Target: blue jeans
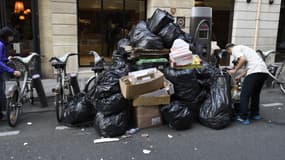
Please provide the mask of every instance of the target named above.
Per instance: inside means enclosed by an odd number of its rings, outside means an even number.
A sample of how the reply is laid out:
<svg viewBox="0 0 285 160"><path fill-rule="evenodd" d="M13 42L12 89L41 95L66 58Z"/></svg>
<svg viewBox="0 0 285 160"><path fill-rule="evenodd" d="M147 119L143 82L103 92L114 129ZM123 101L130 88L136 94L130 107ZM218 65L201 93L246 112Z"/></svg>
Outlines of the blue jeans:
<svg viewBox="0 0 285 160"><path fill-rule="evenodd" d="M3 109L6 109L6 102L5 87L5 81L2 74L1 76L0 74L0 115Z"/></svg>
<svg viewBox="0 0 285 160"><path fill-rule="evenodd" d="M260 93L262 89L264 83L268 75L265 73L255 73L248 75L244 80L240 97L240 112L239 114L242 119L244 119L248 118L248 116L252 116L259 115L259 109ZM251 102L250 109L249 111L249 102Z"/></svg>

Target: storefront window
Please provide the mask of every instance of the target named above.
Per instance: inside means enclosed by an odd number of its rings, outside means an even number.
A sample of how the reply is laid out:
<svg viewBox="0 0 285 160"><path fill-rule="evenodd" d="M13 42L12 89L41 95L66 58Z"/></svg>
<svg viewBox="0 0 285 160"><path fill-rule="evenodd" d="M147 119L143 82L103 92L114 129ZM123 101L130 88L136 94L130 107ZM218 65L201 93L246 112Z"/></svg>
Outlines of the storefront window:
<svg viewBox="0 0 285 160"><path fill-rule="evenodd" d="M19 54L23 56L27 55L31 52L33 51L33 43L32 12L31 1L29 0L22 1L20 0L12 1L8 0L10 1L6 1L6 24L11 27L16 31L15 41L16 41L13 45L13 49L12 51L10 50L9 54Z"/></svg>
<svg viewBox="0 0 285 160"><path fill-rule="evenodd" d="M39 44L38 27L38 17L37 0L0 0L0 27L8 26L14 29L15 33L16 33L15 38L13 43L7 46L7 56L15 56L15 55L24 57L28 55L32 52L36 52L40 54ZM35 65L36 70L33 70L37 73L40 73L40 62L38 61Z"/></svg>
<svg viewBox="0 0 285 160"><path fill-rule="evenodd" d="M116 47L117 41L122 38L127 36L129 30L131 29L132 25L136 24L140 20L145 20L145 1L143 0L138 1L130 0L79 0L78 18L79 24L78 22L79 50L80 55L79 60L80 66L89 66L93 61L93 57L87 54L91 50L97 51L100 55L105 57L106 60L110 59L113 51Z"/></svg>

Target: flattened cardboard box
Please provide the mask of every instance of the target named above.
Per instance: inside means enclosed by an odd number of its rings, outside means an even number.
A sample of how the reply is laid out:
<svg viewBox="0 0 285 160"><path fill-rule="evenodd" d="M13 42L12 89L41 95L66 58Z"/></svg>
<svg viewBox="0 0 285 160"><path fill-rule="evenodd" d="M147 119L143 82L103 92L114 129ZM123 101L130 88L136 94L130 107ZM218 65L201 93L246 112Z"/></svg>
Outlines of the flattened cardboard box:
<svg viewBox="0 0 285 160"><path fill-rule="evenodd" d="M148 81L144 83L138 84L131 84L128 79L129 77L127 76L120 78L120 87L122 95L127 99L132 99L140 95L157 90L163 88L163 73L159 71L157 71L156 76L155 78Z"/></svg>
<svg viewBox="0 0 285 160"><path fill-rule="evenodd" d="M148 106L157 105L170 104L170 94L172 94L174 93L173 84L169 81L166 79L164 79L164 88L162 89L151 92L141 95L137 97L133 100L133 106Z"/></svg>
<svg viewBox="0 0 285 160"><path fill-rule="evenodd" d="M137 127L138 128L147 128L157 126L162 124L161 119L159 106L139 106L135 108L135 119Z"/></svg>
<svg viewBox="0 0 285 160"><path fill-rule="evenodd" d="M133 100L133 106L150 106L154 105L169 104L170 102L170 96L165 89L161 89L159 90L142 95L139 96Z"/></svg>

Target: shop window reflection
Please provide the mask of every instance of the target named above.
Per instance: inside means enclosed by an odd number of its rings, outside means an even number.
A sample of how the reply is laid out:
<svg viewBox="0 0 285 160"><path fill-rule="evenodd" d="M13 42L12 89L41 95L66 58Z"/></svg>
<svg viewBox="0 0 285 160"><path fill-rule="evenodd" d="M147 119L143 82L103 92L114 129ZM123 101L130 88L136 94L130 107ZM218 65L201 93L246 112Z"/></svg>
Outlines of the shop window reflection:
<svg viewBox="0 0 285 160"><path fill-rule="evenodd" d="M29 53L33 51L33 37L32 22L32 18L31 14L32 10L30 9L31 7L31 0L27 0L23 1L21 0L17 0L15 1L6 1L6 10L7 22L8 26L14 28L16 33L15 37L15 41L8 51L8 55L15 55L25 56L29 54Z"/></svg>
<svg viewBox="0 0 285 160"><path fill-rule="evenodd" d="M140 20L145 20L145 1L123 0L83 0L79 1L78 20L78 25L79 47L79 51L80 55L79 58L80 66L90 66L94 58L86 53L91 50L95 50L103 56L104 56L106 60L111 60L112 53L116 48L117 41L123 37L127 37L128 33L132 26Z"/></svg>

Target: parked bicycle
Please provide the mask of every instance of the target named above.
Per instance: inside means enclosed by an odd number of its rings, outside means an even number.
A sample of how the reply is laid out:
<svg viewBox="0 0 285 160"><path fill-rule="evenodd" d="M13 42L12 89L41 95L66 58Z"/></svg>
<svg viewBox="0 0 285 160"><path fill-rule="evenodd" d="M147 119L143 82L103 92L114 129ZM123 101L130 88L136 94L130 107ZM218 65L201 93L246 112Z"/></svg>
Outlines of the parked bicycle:
<svg viewBox="0 0 285 160"><path fill-rule="evenodd" d="M83 90L86 94L87 93L95 86L96 86L96 83L99 76L98 75L103 72L105 68L104 67L104 62L105 64L104 58L99 56L99 54L95 51L90 51L89 54L94 56L94 64L91 70L94 72L94 75L93 75L87 80Z"/></svg>
<svg viewBox="0 0 285 160"><path fill-rule="evenodd" d="M271 86L274 87L275 87L276 83L278 85L283 94L285 94L285 60L281 62L276 62L272 64L265 63L267 64L268 72L269 70L269 75L272 81L271 82ZM272 50L271 50L264 52L260 50L257 50L257 53L259 53L263 60L266 62L266 61L270 55L275 54L276 54L276 52Z"/></svg>
<svg viewBox="0 0 285 160"><path fill-rule="evenodd" d="M7 109L6 107L8 123L11 127L15 127L17 123L20 113L22 113L22 109L23 105L27 102L34 104L34 100L33 89L35 88L38 94L42 107L48 106L47 105L47 103L45 94L40 78L39 74L34 74L33 76L31 71L35 69L37 58L40 56L36 53L32 53L27 57L18 57L18 56L11 58L11 59L8 63L8 65L22 72L22 75L24 75L22 85L22 87L20 83L20 78L16 78L15 82L17 82L13 85L9 87L7 94Z"/></svg>
<svg viewBox="0 0 285 160"><path fill-rule="evenodd" d="M77 76L76 73L67 74L66 70L66 66L68 58L71 56L79 55L76 53L66 53L63 57L57 58L58 57L53 57L49 60L52 66L56 69L57 79L57 86L51 90L53 91L51 92L55 93L55 101L56 115L58 122L61 122L63 117L63 113L65 105L77 94L80 92L80 88L77 80Z"/></svg>

